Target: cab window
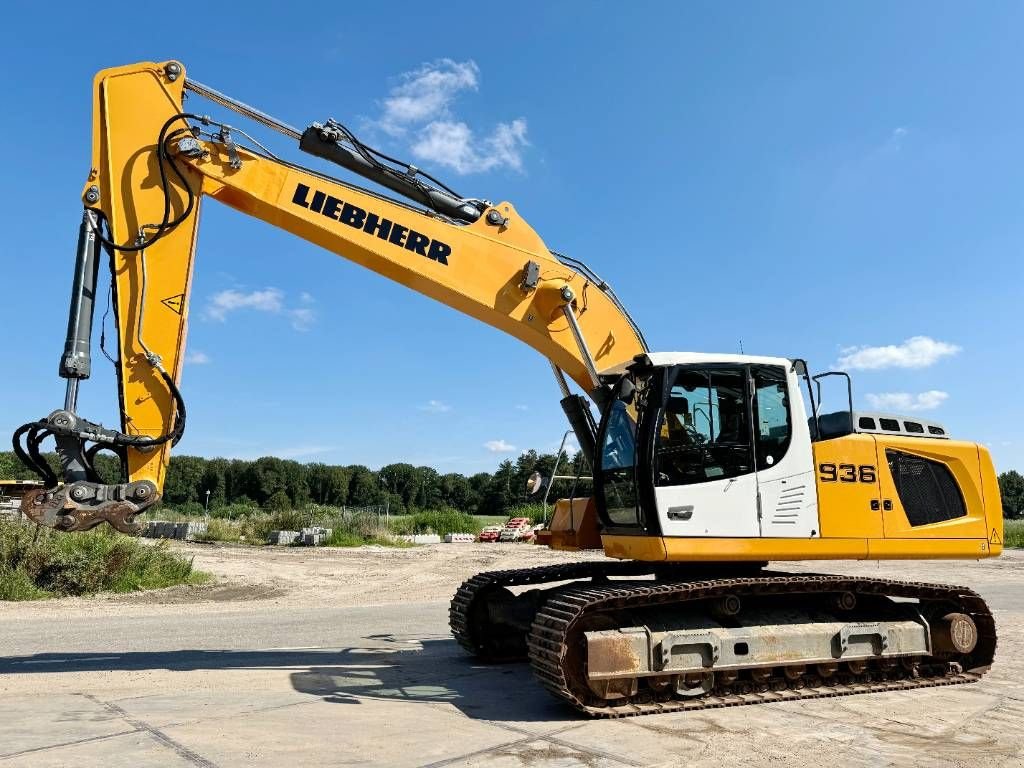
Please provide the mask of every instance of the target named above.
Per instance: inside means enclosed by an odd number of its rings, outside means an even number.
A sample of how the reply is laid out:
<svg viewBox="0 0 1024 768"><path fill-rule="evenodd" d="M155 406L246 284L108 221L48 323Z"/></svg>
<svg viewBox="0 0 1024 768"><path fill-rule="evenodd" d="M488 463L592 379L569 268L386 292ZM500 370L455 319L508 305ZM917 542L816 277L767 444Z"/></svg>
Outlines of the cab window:
<svg viewBox="0 0 1024 768"><path fill-rule="evenodd" d="M723 369L681 368L677 373L668 394L658 427L654 451L655 485L662 486L692 484L735 477L753 471L749 418L746 403L746 372L745 368Z"/></svg>
<svg viewBox="0 0 1024 768"><path fill-rule="evenodd" d="M620 401L614 401L610 407L605 428L600 457L600 469L605 509L609 525L634 526L639 524L634 466L636 421L632 408Z"/></svg>
<svg viewBox="0 0 1024 768"><path fill-rule="evenodd" d="M758 470L763 470L775 465L783 458L790 444L792 428L786 376L784 369L776 367L759 367L752 370L755 393L754 403L755 421L756 461Z"/></svg>

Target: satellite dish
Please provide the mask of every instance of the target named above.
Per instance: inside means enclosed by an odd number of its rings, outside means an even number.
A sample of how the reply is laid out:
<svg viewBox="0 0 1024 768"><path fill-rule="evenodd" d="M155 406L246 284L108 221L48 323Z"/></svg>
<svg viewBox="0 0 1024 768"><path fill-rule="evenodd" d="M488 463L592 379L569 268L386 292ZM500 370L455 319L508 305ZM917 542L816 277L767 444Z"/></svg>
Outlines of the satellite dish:
<svg viewBox="0 0 1024 768"><path fill-rule="evenodd" d="M545 484L545 480L543 476L540 472L533 472L527 480L526 487L527 493L530 495L535 495L543 489Z"/></svg>

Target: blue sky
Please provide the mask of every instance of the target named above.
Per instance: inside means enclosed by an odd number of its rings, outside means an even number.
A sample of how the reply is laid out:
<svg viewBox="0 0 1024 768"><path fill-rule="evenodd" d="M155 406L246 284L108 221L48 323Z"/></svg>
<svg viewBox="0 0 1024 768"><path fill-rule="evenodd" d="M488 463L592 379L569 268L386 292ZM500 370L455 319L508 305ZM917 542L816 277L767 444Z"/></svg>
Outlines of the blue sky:
<svg viewBox="0 0 1024 768"><path fill-rule="evenodd" d="M988 443L999 469L1024 468L1021 300L1024 296L1024 101L1019 97L1024 9L1018 4L876 3L715 4L529 3L501 9L469 4L292 5L254 1L231 7L126 3L55 8L33 3L11 3L0 36L4 91L2 202L5 225L0 432L60 405L64 386L57 378L80 209L78 196L89 164L91 77L105 65L178 58L193 77L300 127L332 116L468 195L512 201L550 246L583 259L613 284L657 350L745 352L804 357L818 371L845 362L852 370L858 406L913 412L945 422L955 436ZM401 460L465 473L487 470L522 448L554 449L565 426L547 362L518 342L258 221L208 202L199 238L184 389L191 410L180 452L249 458L264 455L374 466ZM110 367L97 355L97 375L83 389L81 412L111 424L117 417ZM295 149L288 157L316 165Z"/></svg>

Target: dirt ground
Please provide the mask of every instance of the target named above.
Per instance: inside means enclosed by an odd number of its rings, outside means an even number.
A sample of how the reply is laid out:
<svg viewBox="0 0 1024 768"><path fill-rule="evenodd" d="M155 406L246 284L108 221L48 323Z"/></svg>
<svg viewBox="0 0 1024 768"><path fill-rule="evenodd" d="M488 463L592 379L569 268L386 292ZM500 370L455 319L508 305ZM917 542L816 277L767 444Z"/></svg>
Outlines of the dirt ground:
<svg viewBox="0 0 1024 768"><path fill-rule="evenodd" d="M349 548L250 547L234 545L170 542L170 546L193 560L195 567L213 575L213 582L199 587L176 587L150 592L14 604L0 603L0 616L94 611L100 604L104 613L133 613L135 606L146 606L147 613L164 607L174 613L182 603L192 604L196 610L218 612L244 609L249 601L264 600L283 602L328 599L333 607L351 607L447 600L463 580L479 572L588 559L603 559L601 552L570 553L524 544L449 544L399 548L376 546ZM983 592L986 584L1024 578L1024 550L1008 550L1001 558L977 562L917 561L862 562L830 561L771 564L777 570L851 574L950 583L964 583Z"/></svg>
<svg viewBox="0 0 1024 768"><path fill-rule="evenodd" d="M1024 552L1010 551L998 559L976 562L893 562L776 564L772 567L968 584L990 601L1001 639L993 668L980 684L609 721L585 721L536 686L526 664L492 666L473 663L450 638L446 627L447 600L463 579L479 571L552 563L580 557L520 544L437 545L412 548L308 549L175 544L216 578L211 584L137 594L0 605L0 765L252 766L257 765L558 766L796 765L893 766L1024 766Z"/></svg>
<svg viewBox="0 0 1024 768"><path fill-rule="evenodd" d="M342 548L249 547L234 545L169 542L169 546L193 559L195 567L214 576L212 583L196 587L176 587L150 592L14 604L0 603L0 616L59 614L94 611L100 604L105 614L131 613L142 604L149 612L162 606L174 613L182 603L193 604L197 610L216 612L249 609L245 604L252 600L295 601L329 599L334 607L352 607L449 599L460 583L478 572L601 557L600 553L562 553L526 544L454 544L397 548L377 546Z"/></svg>

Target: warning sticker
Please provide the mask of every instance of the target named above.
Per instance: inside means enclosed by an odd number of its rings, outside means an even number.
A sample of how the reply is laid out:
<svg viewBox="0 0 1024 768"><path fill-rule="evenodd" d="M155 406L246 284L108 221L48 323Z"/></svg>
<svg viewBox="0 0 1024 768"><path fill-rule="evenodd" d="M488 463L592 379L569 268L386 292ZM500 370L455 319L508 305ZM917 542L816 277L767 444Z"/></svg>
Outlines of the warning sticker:
<svg viewBox="0 0 1024 768"><path fill-rule="evenodd" d="M179 315L181 315L183 311L184 297L184 293L181 293L164 299L160 302Z"/></svg>
<svg viewBox="0 0 1024 768"><path fill-rule="evenodd" d="M1002 544L1001 539L996 529L993 527L989 540L991 544Z"/></svg>

